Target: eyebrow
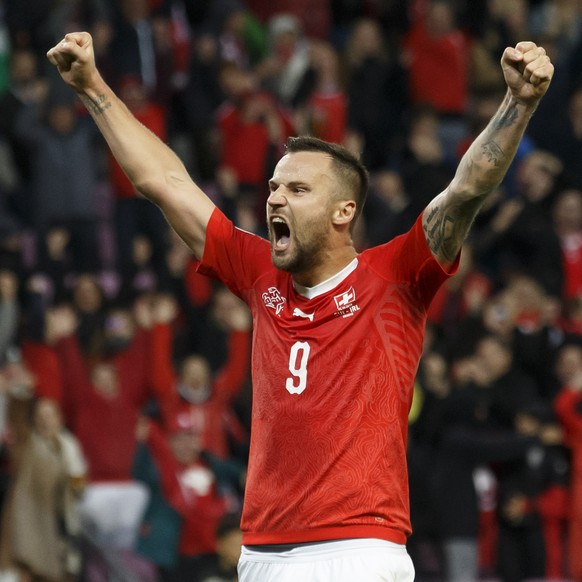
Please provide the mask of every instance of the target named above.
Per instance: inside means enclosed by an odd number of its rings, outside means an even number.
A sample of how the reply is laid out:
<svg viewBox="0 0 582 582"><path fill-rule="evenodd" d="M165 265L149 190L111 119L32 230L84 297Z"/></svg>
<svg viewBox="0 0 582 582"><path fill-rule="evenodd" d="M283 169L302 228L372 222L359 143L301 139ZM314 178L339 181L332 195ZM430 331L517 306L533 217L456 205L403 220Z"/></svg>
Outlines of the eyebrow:
<svg viewBox="0 0 582 582"><path fill-rule="evenodd" d="M299 187L303 187L310 188L309 184L307 182L301 181L292 181L290 182L285 184L288 188ZM280 183L276 181L271 179L268 183L270 189L276 189Z"/></svg>

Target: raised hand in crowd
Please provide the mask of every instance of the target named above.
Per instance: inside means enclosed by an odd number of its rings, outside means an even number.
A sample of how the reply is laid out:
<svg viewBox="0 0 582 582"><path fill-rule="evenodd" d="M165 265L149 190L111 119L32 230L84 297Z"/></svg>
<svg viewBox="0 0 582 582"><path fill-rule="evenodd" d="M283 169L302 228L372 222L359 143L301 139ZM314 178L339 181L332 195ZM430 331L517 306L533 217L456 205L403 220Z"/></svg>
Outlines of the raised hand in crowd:
<svg viewBox="0 0 582 582"><path fill-rule="evenodd" d="M73 309L68 306L59 306L47 310L45 321L45 339L48 344L54 344L61 339L71 336L76 331L78 324L78 319Z"/></svg>
<svg viewBox="0 0 582 582"><path fill-rule="evenodd" d="M169 324L175 320L179 312L179 308L177 302L173 296L169 294L159 294L152 299L152 316L154 323Z"/></svg>

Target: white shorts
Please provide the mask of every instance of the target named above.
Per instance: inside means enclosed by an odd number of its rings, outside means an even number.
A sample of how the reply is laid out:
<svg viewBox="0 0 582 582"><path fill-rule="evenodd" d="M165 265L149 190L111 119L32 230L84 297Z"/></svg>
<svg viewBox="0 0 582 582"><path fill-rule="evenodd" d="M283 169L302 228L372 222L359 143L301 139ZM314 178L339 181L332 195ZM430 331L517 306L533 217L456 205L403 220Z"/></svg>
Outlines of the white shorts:
<svg viewBox="0 0 582 582"><path fill-rule="evenodd" d="M414 567L404 545L395 544L384 540L366 538L319 542L304 544L277 546L243 546L238 566L239 582L414 582Z"/></svg>

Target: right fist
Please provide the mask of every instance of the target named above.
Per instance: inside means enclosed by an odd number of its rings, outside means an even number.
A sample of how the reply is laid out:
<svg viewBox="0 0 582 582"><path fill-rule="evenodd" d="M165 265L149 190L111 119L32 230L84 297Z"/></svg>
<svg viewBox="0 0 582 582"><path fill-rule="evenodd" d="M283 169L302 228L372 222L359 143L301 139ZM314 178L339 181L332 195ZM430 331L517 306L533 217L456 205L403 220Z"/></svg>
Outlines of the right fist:
<svg viewBox="0 0 582 582"><path fill-rule="evenodd" d="M68 34L56 45L47 52L47 58L52 64L56 66L63 80L77 92L82 92L91 86L97 73L94 56L93 43L91 35L86 32L75 32Z"/></svg>

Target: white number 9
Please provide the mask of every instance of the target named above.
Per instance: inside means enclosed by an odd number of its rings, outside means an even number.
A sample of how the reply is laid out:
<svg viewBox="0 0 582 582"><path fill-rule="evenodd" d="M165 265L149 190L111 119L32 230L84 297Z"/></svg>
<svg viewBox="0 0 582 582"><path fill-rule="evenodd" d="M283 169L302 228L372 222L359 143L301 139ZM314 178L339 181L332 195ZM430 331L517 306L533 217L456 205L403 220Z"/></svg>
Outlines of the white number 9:
<svg viewBox="0 0 582 582"><path fill-rule="evenodd" d="M289 370L293 377L286 378L286 388L289 393L294 394L300 394L305 390L307 382L307 364L310 352L310 346L308 342L296 341L290 349Z"/></svg>

